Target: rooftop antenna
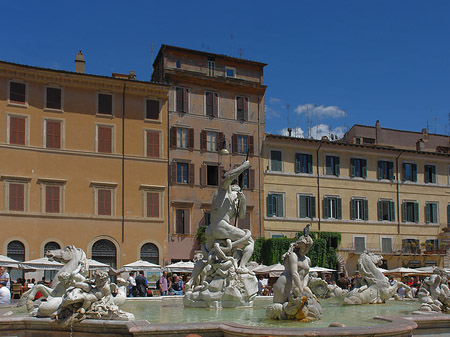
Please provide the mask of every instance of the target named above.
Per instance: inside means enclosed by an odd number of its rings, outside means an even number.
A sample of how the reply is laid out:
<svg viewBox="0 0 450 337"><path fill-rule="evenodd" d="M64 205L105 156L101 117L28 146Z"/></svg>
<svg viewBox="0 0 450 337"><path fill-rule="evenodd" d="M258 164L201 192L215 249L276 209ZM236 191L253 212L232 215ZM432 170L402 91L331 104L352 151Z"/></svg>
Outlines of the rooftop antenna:
<svg viewBox="0 0 450 337"><path fill-rule="evenodd" d="M231 52L231 56L233 56L233 34L230 34L230 38Z"/></svg>
<svg viewBox="0 0 450 337"><path fill-rule="evenodd" d="M344 129L346 133L347 131L347 127L348 129L347 122L347 114L346 110L342 110L344 111Z"/></svg>
<svg viewBox="0 0 450 337"><path fill-rule="evenodd" d="M288 130L290 127L290 110L289 112L290 108L290 105L288 104L286 104L287 114L287 118Z"/></svg>
<svg viewBox="0 0 450 337"><path fill-rule="evenodd" d="M438 117L436 116L434 116L434 125L435 123L434 128L434 132L436 135L437 131L437 123Z"/></svg>
<svg viewBox="0 0 450 337"><path fill-rule="evenodd" d="M151 50L151 68L152 68L154 61L154 44L152 41ZM153 70L152 73L150 77L152 77L153 73Z"/></svg>
<svg viewBox="0 0 450 337"><path fill-rule="evenodd" d="M311 130L310 119L309 106L307 105L306 117L307 131L307 138L310 138L311 136Z"/></svg>
<svg viewBox="0 0 450 337"><path fill-rule="evenodd" d="M427 123L426 130L427 128L427 133L429 133L429 122L427 119Z"/></svg>

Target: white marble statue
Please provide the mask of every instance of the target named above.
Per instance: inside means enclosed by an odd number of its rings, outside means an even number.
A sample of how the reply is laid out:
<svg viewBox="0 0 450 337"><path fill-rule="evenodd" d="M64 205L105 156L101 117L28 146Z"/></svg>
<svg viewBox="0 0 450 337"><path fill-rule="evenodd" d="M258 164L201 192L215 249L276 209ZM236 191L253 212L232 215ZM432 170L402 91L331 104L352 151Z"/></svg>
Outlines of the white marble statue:
<svg viewBox="0 0 450 337"><path fill-rule="evenodd" d="M250 230L243 230L232 225L234 218L245 218L246 212L246 199L240 187L236 182L240 174L250 167L250 163L246 161L238 167L224 174L218 190L214 195L211 207L211 222L205 231L206 243L202 246L203 258L196 262L191 279L186 285L185 290L184 305L188 307L207 307L214 308L244 306L251 306L258 290L256 276L245 267L253 252L254 244Z"/></svg>
<svg viewBox="0 0 450 337"><path fill-rule="evenodd" d="M373 304L382 303L391 298L396 296L398 287L403 287L406 291L406 296L408 299L412 299L411 290L409 286L401 282L398 282L391 286L387 278L378 267L382 261L382 255L372 253L365 251L360 256L358 260L359 268L359 272L365 284L364 286L354 289L349 292L345 290L339 295L336 297L341 304L351 305L360 304Z"/></svg>
<svg viewBox="0 0 450 337"><path fill-rule="evenodd" d="M102 271L94 271L94 280L87 279L89 265L85 253L80 249L71 245L57 250L52 250L47 253L48 257L64 264L63 268L56 274L51 288L41 284L36 285L23 295L21 300L26 302L27 308L32 316L54 318L63 325L80 321L87 318L127 320L134 319L133 315L119 310L118 306L125 302L126 295L127 281L118 278L119 285L109 282L108 272ZM42 293L45 300L33 302L37 291Z"/></svg>
<svg viewBox="0 0 450 337"><path fill-rule="evenodd" d="M413 313L450 313L450 291L448 285L448 277L446 271L440 268L434 268L433 274L426 278L424 280L417 294L421 304L420 308Z"/></svg>
<svg viewBox="0 0 450 337"><path fill-rule="evenodd" d="M310 260L306 255L312 246L314 242L305 230L305 235L301 237L295 242L291 244L289 250L283 255L282 260L286 269L278 279L273 288L273 303L266 308L266 314L267 318L284 320L288 319L305 322L322 319L321 305L308 286L309 278Z"/></svg>
<svg viewBox="0 0 450 337"><path fill-rule="evenodd" d="M310 273L309 281L308 282L308 287L312 290L313 294L320 298L328 298L337 296L342 295L342 289L335 284L329 284L321 278L320 279L315 271L314 273Z"/></svg>

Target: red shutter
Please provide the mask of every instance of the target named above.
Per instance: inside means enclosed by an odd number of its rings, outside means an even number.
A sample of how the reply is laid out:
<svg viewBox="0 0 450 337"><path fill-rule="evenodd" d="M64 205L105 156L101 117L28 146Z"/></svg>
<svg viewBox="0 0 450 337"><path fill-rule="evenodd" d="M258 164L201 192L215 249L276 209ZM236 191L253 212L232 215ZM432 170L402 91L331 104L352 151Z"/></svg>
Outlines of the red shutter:
<svg viewBox="0 0 450 337"><path fill-rule="evenodd" d="M24 186L26 185L22 184L10 183L9 186L9 210L14 211L24 211Z"/></svg>
<svg viewBox="0 0 450 337"><path fill-rule="evenodd" d="M188 184L194 185L195 183L195 165L193 164L189 164L189 169L188 176L189 176L188 180Z"/></svg>
<svg viewBox="0 0 450 337"><path fill-rule="evenodd" d="M190 128L189 130L188 128L188 148L191 152L194 148L194 129Z"/></svg>
<svg viewBox="0 0 450 337"><path fill-rule="evenodd" d="M59 213L60 211L60 187L58 186L46 186L46 212L49 213Z"/></svg>
<svg viewBox="0 0 450 337"><path fill-rule="evenodd" d="M25 145L25 118L19 117L12 117L11 115L10 120L10 144L23 145Z"/></svg>
<svg viewBox="0 0 450 337"><path fill-rule="evenodd" d="M99 189L97 197L98 197L98 215L111 215L111 190L103 190Z"/></svg>
<svg viewBox="0 0 450 337"><path fill-rule="evenodd" d="M213 93L209 92L206 92L206 115L210 116L213 115Z"/></svg>
<svg viewBox="0 0 450 337"><path fill-rule="evenodd" d="M220 133L219 131L217 139L218 143L217 145L218 151L222 150L223 148L224 142L223 142L225 139L224 135L221 131ZM226 147L226 144L225 145Z"/></svg>
<svg viewBox="0 0 450 337"><path fill-rule="evenodd" d="M218 115L218 95L217 93L213 93L213 112L212 112L215 117L219 116Z"/></svg>
<svg viewBox="0 0 450 337"><path fill-rule="evenodd" d="M206 165L201 165L200 170L200 185L202 186L206 186L207 179L206 175L207 171L207 169Z"/></svg>
<svg viewBox="0 0 450 337"><path fill-rule="evenodd" d="M61 148L61 122L57 121L47 121L46 124L46 147L48 148L52 148L57 149Z"/></svg>
<svg viewBox="0 0 450 337"><path fill-rule="evenodd" d="M247 97L245 98L243 98L243 104L244 120L247 121L248 121L248 102L249 102Z"/></svg>
<svg viewBox="0 0 450 337"><path fill-rule="evenodd" d="M184 112L183 105L184 100L183 99L183 88L176 88L176 109L174 109L178 112Z"/></svg>
<svg viewBox="0 0 450 337"><path fill-rule="evenodd" d="M175 127L171 127L170 132L170 147L171 149L175 149L177 146L177 128Z"/></svg>
<svg viewBox="0 0 450 337"><path fill-rule="evenodd" d="M159 194L157 193L149 193L151 192L147 193L147 217L159 217Z"/></svg>
<svg viewBox="0 0 450 337"><path fill-rule="evenodd" d="M249 169L249 178L248 176L249 182L249 189L254 189L255 187L255 170L253 169Z"/></svg>
<svg viewBox="0 0 450 337"><path fill-rule="evenodd" d="M252 155L254 154L254 137L252 136L248 136L249 146L249 154Z"/></svg>
<svg viewBox="0 0 450 337"><path fill-rule="evenodd" d="M243 97L238 97L236 98L237 102L237 110L243 110Z"/></svg>
<svg viewBox="0 0 450 337"><path fill-rule="evenodd" d="M189 93L188 89L184 88L183 91L183 100L184 108L184 112L189 113Z"/></svg>
<svg viewBox="0 0 450 337"><path fill-rule="evenodd" d="M206 151L207 147L207 132L204 130L202 130L200 136L200 145L201 151Z"/></svg>
<svg viewBox="0 0 450 337"><path fill-rule="evenodd" d="M169 180L172 184L175 183L176 183L177 177L177 164L176 162L172 162L170 165L170 175Z"/></svg>
<svg viewBox="0 0 450 337"><path fill-rule="evenodd" d="M147 131L147 156L150 157L159 157L159 146L160 148L159 139L159 132L149 131Z"/></svg>
<svg viewBox="0 0 450 337"><path fill-rule="evenodd" d="M107 127L99 126L98 129L98 152L107 153L111 153L112 151L112 129L111 127Z"/></svg>
<svg viewBox="0 0 450 337"><path fill-rule="evenodd" d="M234 154L238 152L238 136L237 134L233 134L232 137L232 153Z"/></svg>
<svg viewBox="0 0 450 337"><path fill-rule="evenodd" d="M184 212L184 229L183 233L185 234L189 234L190 232L190 211L187 209L185 209Z"/></svg>

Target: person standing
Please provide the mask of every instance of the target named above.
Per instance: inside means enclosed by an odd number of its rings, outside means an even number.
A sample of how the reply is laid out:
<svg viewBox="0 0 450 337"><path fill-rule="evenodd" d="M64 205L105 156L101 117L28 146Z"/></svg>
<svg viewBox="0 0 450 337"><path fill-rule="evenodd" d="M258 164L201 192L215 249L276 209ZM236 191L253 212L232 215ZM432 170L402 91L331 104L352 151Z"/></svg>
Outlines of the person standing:
<svg viewBox="0 0 450 337"><path fill-rule="evenodd" d="M340 276L336 282L336 283L341 289L345 289L344 290L349 288L349 284L350 284L349 280L346 278L344 273L341 273Z"/></svg>
<svg viewBox="0 0 450 337"><path fill-rule="evenodd" d="M137 275L135 281L138 294L137 296L142 297L147 297L147 286L148 282L144 275L144 273L142 270L138 276Z"/></svg>
<svg viewBox="0 0 450 337"><path fill-rule="evenodd" d="M163 275L160 277L159 281L159 285L161 296L165 296L168 295L168 289L169 289L171 285L167 277L167 272L165 271L163 271Z"/></svg>
<svg viewBox="0 0 450 337"><path fill-rule="evenodd" d="M129 275L128 280L127 278L128 284L128 291L129 297L134 297L137 295L136 282L134 276L134 272L130 272Z"/></svg>
<svg viewBox="0 0 450 337"><path fill-rule="evenodd" d="M10 277L9 273L7 273L5 268L2 266L0 266L0 282L6 283L3 285L6 286L10 291Z"/></svg>
<svg viewBox="0 0 450 337"><path fill-rule="evenodd" d="M7 282L4 281L0 282L0 305L9 305L11 301L11 294L9 289L7 288L6 283Z"/></svg>

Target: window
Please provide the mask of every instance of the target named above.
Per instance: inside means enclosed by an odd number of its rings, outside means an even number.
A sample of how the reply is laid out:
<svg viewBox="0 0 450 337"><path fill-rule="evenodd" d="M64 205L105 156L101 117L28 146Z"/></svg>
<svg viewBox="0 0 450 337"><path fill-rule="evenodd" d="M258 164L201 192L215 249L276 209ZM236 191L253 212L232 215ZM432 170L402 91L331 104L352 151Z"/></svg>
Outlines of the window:
<svg viewBox="0 0 450 337"><path fill-rule="evenodd" d="M416 182L417 180L417 165L413 163L402 163L403 181L409 181Z"/></svg>
<svg viewBox="0 0 450 337"><path fill-rule="evenodd" d="M296 153L295 160L295 172L298 173L305 173L312 174L312 155L308 154L298 153Z"/></svg>
<svg viewBox="0 0 450 337"><path fill-rule="evenodd" d="M159 218L160 216L160 193L156 192L146 192L146 216L148 217Z"/></svg>
<svg viewBox="0 0 450 337"><path fill-rule="evenodd" d="M58 185L54 185L48 184L49 185L44 185L45 193L45 212L48 213L61 213L61 195L62 187Z"/></svg>
<svg viewBox="0 0 450 337"><path fill-rule="evenodd" d="M145 117L146 119L155 120L159 120L160 118L160 102L157 100L147 99L146 102L146 113Z"/></svg>
<svg viewBox="0 0 450 337"><path fill-rule="evenodd" d="M403 239L402 242L402 249L404 253L411 254L417 254L419 251L420 243L419 245L419 240L415 239Z"/></svg>
<svg viewBox="0 0 450 337"><path fill-rule="evenodd" d="M389 200L379 200L378 203L378 221L395 221L395 205L393 201Z"/></svg>
<svg viewBox="0 0 450 337"><path fill-rule="evenodd" d="M45 148L59 149L62 147L61 144L61 137L62 123L61 121L51 120L45 120Z"/></svg>
<svg viewBox="0 0 450 337"><path fill-rule="evenodd" d="M190 128L178 127L171 127L170 132L170 145L172 149L178 148L182 149L186 149L193 150L194 144L194 129Z"/></svg>
<svg viewBox="0 0 450 337"><path fill-rule="evenodd" d="M225 67L225 76L228 77L234 77L232 78L236 77L236 69L231 67Z"/></svg>
<svg viewBox="0 0 450 337"><path fill-rule="evenodd" d="M253 136L237 134L233 134L232 137L232 150L233 154L253 154L254 150L254 138Z"/></svg>
<svg viewBox="0 0 450 337"><path fill-rule="evenodd" d="M239 120L248 121L248 102L249 102L247 97L243 97L237 96L236 99L236 118Z"/></svg>
<svg viewBox="0 0 450 337"><path fill-rule="evenodd" d="M180 69L181 68L181 64L180 60L176 60L176 68Z"/></svg>
<svg viewBox="0 0 450 337"><path fill-rule="evenodd" d="M326 175L330 175L339 176L340 174L340 158L337 156L326 155Z"/></svg>
<svg viewBox="0 0 450 337"><path fill-rule="evenodd" d="M176 88L176 110L177 112L181 112L188 113L189 111L189 92L187 88Z"/></svg>
<svg viewBox="0 0 450 337"><path fill-rule="evenodd" d="M356 158L351 158L350 161L350 175L351 177L355 177L366 178L367 176L367 163L366 159Z"/></svg>
<svg viewBox="0 0 450 337"><path fill-rule="evenodd" d="M208 185L209 186L218 186L219 182L219 167L216 165L202 165L200 170L201 172L200 171L201 178L200 176L202 186Z"/></svg>
<svg viewBox="0 0 450 337"><path fill-rule="evenodd" d="M12 103L24 105L26 102L26 84L24 83L10 81L9 92L9 102Z"/></svg>
<svg viewBox="0 0 450 337"><path fill-rule="evenodd" d="M267 216L270 217L283 217L284 211L284 194L280 193L269 193L267 199Z"/></svg>
<svg viewBox="0 0 450 337"><path fill-rule="evenodd" d="M26 121L27 123L26 117L23 117L8 115L9 119L9 144L20 145L25 145L26 139Z"/></svg>
<svg viewBox="0 0 450 337"><path fill-rule="evenodd" d="M402 206L402 221L405 222L413 222L418 223L419 221L419 210L418 203L413 201L403 201Z"/></svg>
<svg viewBox="0 0 450 337"><path fill-rule="evenodd" d="M368 220L368 200L360 198L354 198L350 200L350 216L351 220Z"/></svg>
<svg viewBox="0 0 450 337"><path fill-rule="evenodd" d="M255 170L251 169L248 169L244 171L242 175L242 187L245 188L250 189L254 189L255 187Z"/></svg>
<svg viewBox="0 0 450 337"><path fill-rule="evenodd" d="M439 240L437 239L427 239L426 242L426 251L429 252L435 252L439 250Z"/></svg>
<svg viewBox="0 0 450 337"><path fill-rule="evenodd" d="M217 132L207 132L206 135L206 147L207 151L211 151L216 152L217 150Z"/></svg>
<svg viewBox="0 0 450 337"><path fill-rule="evenodd" d="M184 128L177 128L177 148L188 148L188 129Z"/></svg>
<svg viewBox="0 0 450 337"><path fill-rule="evenodd" d="M170 182L173 184L177 183L182 184L194 184L194 170L195 172L194 164L186 162L179 162L175 161L171 164L170 169Z"/></svg>
<svg viewBox="0 0 450 337"><path fill-rule="evenodd" d="M206 92L205 95L206 107L205 111L207 116L213 116L217 117L218 115L218 94L213 92Z"/></svg>
<svg viewBox="0 0 450 337"><path fill-rule="evenodd" d="M8 184L7 182L9 198L8 199L9 203L8 204L8 209L11 211L17 211L21 212L25 211L25 201L26 185L25 183L15 182L9 182Z"/></svg>
<svg viewBox="0 0 450 337"><path fill-rule="evenodd" d="M438 203L432 202L428 202L430 203L426 203L426 223L439 223L438 214Z"/></svg>
<svg viewBox="0 0 450 337"><path fill-rule="evenodd" d="M49 109L61 110L62 108L62 91L60 88L48 87L46 89L46 108Z"/></svg>
<svg viewBox="0 0 450 337"><path fill-rule="evenodd" d="M113 190L111 189L99 188L96 190L97 194L97 215L113 215L112 208Z"/></svg>
<svg viewBox="0 0 450 337"><path fill-rule="evenodd" d="M161 263L159 261L159 250L157 246L155 244L151 243L146 243L141 247L140 252L140 259L151 263L157 264Z"/></svg>
<svg viewBox="0 0 450 337"><path fill-rule="evenodd" d="M97 113L100 114L108 115L112 115L112 95L110 94L98 93L98 109Z"/></svg>
<svg viewBox="0 0 450 337"><path fill-rule="evenodd" d="M208 60L208 76L214 76L215 70L215 61L213 60Z"/></svg>
<svg viewBox="0 0 450 337"><path fill-rule="evenodd" d="M242 154L246 154L248 150L248 136L242 135L238 135L237 140L238 138L238 150L237 152Z"/></svg>
<svg viewBox="0 0 450 337"><path fill-rule="evenodd" d="M388 254L392 253L392 238L387 238L383 237L382 239L381 237L381 252L384 253L388 253Z"/></svg>
<svg viewBox="0 0 450 337"><path fill-rule="evenodd" d="M393 180L394 178L394 167L393 162L389 161L380 161L382 160L378 161L378 179L386 179Z"/></svg>
<svg viewBox="0 0 450 337"><path fill-rule="evenodd" d="M270 154L271 166L271 171L282 171L282 152L277 150L271 150Z"/></svg>
<svg viewBox="0 0 450 337"><path fill-rule="evenodd" d="M340 198L338 197L324 197L323 202L323 215L324 219L342 219L342 202Z"/></svg>
<svg viewBox="0 0 450 337"><path fill-rule="evenodd" d="M146 134L146 156L156 158L160 157L160 142L159 140L160 136L160 132L156 131L147 130L145 134Z"/></svg>
<svg viewBox="0 0 450 337"><path fill-rule="evenodd" d="M366 238L364 237L356 237L358 236L354 237L354 243L355 253L363 253L366 249Z"/></svg>
<svg viewBox="0 0 450 337"><path fill-rule="evenodd" d="M181 183L186 184L188 183L188 163L177 163L177 183Z"/></svg>
<svg viewBox="0 0 450 337"><path fill-rule="evenodd" d="M104 153L112 153L113 151L113 127L111 126L97 125L97 152Z"/></svg>
<svg viewBox="0 0 450 337"><path fill-rule="evenodd" d="M425 183L436 183L436 166L434 165L425 165L424 168L424 177Z"/></svg>
<svg viewBox="0 0 450 337"><path fill-rule="evenodd" d="M175 214L176 212L175 227L176 234L189 234L190 232L190 210L188 209L176 209Z"/></svg>
<svg viewBox="0 0 450 337"><path fill-rule="evenodd" d="M299 218L308 218L312 219L316 217L316 211L315 198L314 196L306 195L299 195Z"/></svg>
<svg viewBox="0 0 450 337"><path fill-rule="evenodd" d="M241 219L240 217L238 220L238 228L242 229L246 229L251 230L251 226L250 213L247 212L245 218Z"/></svg>

